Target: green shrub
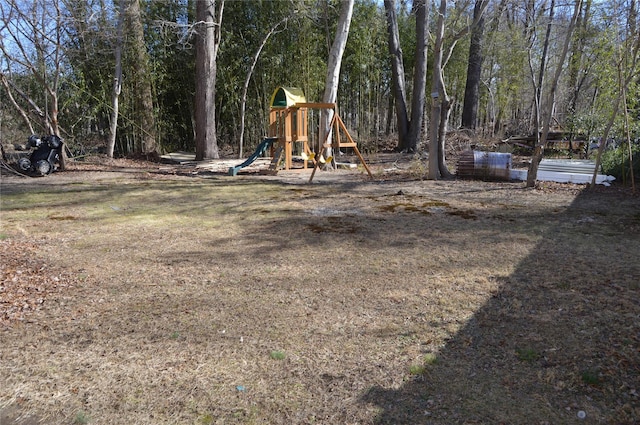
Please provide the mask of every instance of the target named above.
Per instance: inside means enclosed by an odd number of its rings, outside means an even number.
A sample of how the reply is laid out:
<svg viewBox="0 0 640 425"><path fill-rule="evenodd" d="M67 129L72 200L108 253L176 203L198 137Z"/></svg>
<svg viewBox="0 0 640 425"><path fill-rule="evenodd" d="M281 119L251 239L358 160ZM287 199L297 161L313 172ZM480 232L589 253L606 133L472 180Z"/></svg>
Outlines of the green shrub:
<svg viewBox="0 0 640 425"><path fill-rule="evenodd" d="M629 150L626 144L613 149L606 150L603 154L602 159L602 174L614 176L619 182L626 183L630 181ZM640 178L640 145L636 143L637 144L632 144L633 164L634 175L636 179Z"/></svg>

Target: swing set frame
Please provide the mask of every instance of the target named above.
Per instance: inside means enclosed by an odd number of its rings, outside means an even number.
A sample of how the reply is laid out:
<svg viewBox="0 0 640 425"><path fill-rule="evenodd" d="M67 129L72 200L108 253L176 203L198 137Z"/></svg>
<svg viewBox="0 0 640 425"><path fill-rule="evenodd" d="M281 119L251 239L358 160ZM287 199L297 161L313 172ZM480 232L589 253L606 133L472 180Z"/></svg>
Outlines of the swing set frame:
<svg viewBox="0 0 640 425"><path fill-rule="evenodd" d="M293 170L293 149L294 143L302 142L303 164L303 169L308 169L308 161L312 161L314 165L309 181L311 183L319 166L327 162L322 156L322 151L330 149L352 148L370 177L374 178L356 143L348 131L345 124L338 114L336 103L321 103L297 102L292 105L284 107L280 106L273 106L273 99L269 115L269 137L277 137L277 144L271 146L271 155L277 165L280 161L278 157L284 153L284 170ZM327 135L320 144L320 152L316 155L309 146L308 127L309 109L324 110L332 110L333 114Z"/></svg>

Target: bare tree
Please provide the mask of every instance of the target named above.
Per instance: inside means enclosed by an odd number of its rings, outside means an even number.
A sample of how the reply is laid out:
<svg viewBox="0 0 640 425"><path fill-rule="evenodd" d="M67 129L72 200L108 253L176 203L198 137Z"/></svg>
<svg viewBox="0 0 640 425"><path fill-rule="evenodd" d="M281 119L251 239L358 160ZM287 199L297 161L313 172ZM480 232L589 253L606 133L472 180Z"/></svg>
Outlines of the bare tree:
<svg viewBox="0 0 640 425"><path fill-rule="evenodd" d="M414 9L416 17L416 39L415 60L413 82L413 90L411 114L411 120L409 126L407 145L408 152L416 152L419 144L422 140L422 131L424 118L425 104L425 94L427 75L427 55L429 32L428 28L429 18L429 4L427 0L416 0L414 3Z"/></svg>
<svg viewBox="0 0 640 425"><path fill-rule="evenodd" d="M591 17L591 12L592 0L585 0L582 4L581 12L576 23L576 27L574 31L574 43L573 41L568 67L568 87L570 91L567 111L572 122L570 127L571 131L569 139L569 149L571 155L574 151L573 141L576 135L576 127L574 124L580 97L590 75L590 68L594 66L596 61L589 60L585 55L585 47L587 42L589 25Z"/></svg>
<svg viewBox="0 0 640 425"><path fill-rule="evenodd" d="M395 106L399 141L398 145L399 149L405 149L407 143L408 127L409 121L407 109L406 91L405 84L405 74L403 58L403 54L400 42L400 38L397 20L396 5L395 0L385 0L384 4L386 12L389 38L388 42L391 61L391 65L393 85L393 98L395 101Z"/></svg>
<svg viewBox="0 0 640 425"><path fill-rule="evenodd" d="M546 112L543 123L543 130L540 139L536 145L527 176L527 187L533 187L537 178L538 167L543 155L553 114L553 106L558 85L568 51L572 36L581 8L582 0L576 0L573 15L566 33L563 47L552 83L546 106Z"/></svg>
<svg viewBox="0 0 640 425"><path fill-rule="evenodd" d="M603 153L605 149L610 132L613 127L616 118L619 112L620 104L626 109L626 93L630 84L634 78L637 78L640 72L639 68L640 58L640 33L636 27L637 12L635 0L631 0L628 11L628 24L626 41L618 43L618 59L617 66L618 94L614 102L613 108L602 137L600 138L600 142L596 158L596 165L592 178L591 185L595 186L598 170L600 166ZM629 154L631 167L633 167L631 148L629 143Z"/></svg>
<svg viewBox="0 0 640 425"><path fill-rule="evenodd" d="M385 0L384 4L387 16L388 34L388 43L391 60L393 87L393 97L395 101L399 140L398 149L415 152L422 135L422 127L424 114L427 60L428 23L430 2L423 0L414 0L414 8L416 16L416 61L414 71L414 78L412 104L411 119L409 117L405 85L405 72L398 26L395 0Z"/></svg>
<svg viewBox="0 0 640 425"><path fill-rule="evenodd" d="M446 0L441 0L439 8L435 32L435 39L433 55L434 59L432 82L432 102L430 126L430 135L429 156L428 179L437 179L441 177L450 178L450 173L447 168L441 169L440 164L441 161L439 157L440 145L439 135L443 112L447 114L450 107L450 103L444 82L443 69L443 49L446 7L447 7Z"/></svg>
<svg viewBox="0 0 640 425"><path fill-rule="evenodd" d="M36 93L32 93L22 90L15 90L16 93L32 106L38 106L35 110L37 116L28 119L37 119L44 130L53 134L59 135L58 122L58 90L62 61L61 22L62 18L57 0L46 1L22 2L14 0L9 0L0 5L2 29L7 38L0 37L0 49L9 68L22 75L29 74L39 83L42 93L38 93L44 100L44 105L38 105ZM10 88L13 84L7 84L4 89ZM3 73L6 79L10 76Z"/></svg>
<svg viewBox="0 0 640 425"><path fill-rule="evenodd" d="M196 0L196 21L195 25L196 41L196 75L195 116L196 160L202 160L206 158L219 159L219 150L217 141L215 107L216 60L221 40L221 29L224 6L224 0L220 0L216 12L216 0Z"/></svg>
<svg viewBox="0 0 640 425"><path fill-rule="evenodd" d="M344 0L342 4L335 37L330 49L327 67L327 73L323 98L323 103L335 103L337 99L337 95L339 83L339 78L342 60L343 55L348 37L351 20L353 12L354 0ZM320 140L328 140L327 135L331 133L330 125L333 115L333 110L326 109L321 111L320 118ZM332 156L331 148L327 148L326 157Z"/></svg>
<svg viewBox="0 0 640 425"><path fill-rule="evenodd" d="M576 24L576 28L574 32L576 36L573 44L569 62L568 78L569 80L568 84L570 89L569 110L571 113L575 112L577 107L580 93L589 74L587 71L590 64L585 64L584 52L589 22L591 18L591 12L592 0L587 0L583 2L582 9Z"/></svg>
<svg viewBox="0 0 640 425"><path fill-rule="evenodd" d="M444 46L445 36L445 18L447 11L447 0L441 0L438 12L438 16L435 28L434 61L432 79L432 103L430 125L430 134L428 179L448 178L452 176L446 164L445 151L446 133L451 106L451 102L447 93L444 76L444 70L458 41L468 34L481 20L489 2L484 2L475 14L471 24L467 25L451 37L451 42L445 56Z"/></svg>
<svg viewBox="0 0 640 425"><path fill-rule="evenodd" d="M483 58L484 20L484 9L488 0L476 0L474 7L474 18L476 25L472 28L471 33L468 61L467 76L464 99L462 117L462 128L476 129L479 98L479 91Z"/></svg>
<svg viewBox="0 0 640 425"><path fill-rule="evenodd" d="M40 92L20 90L17 85L7 80L11 74L3 73L3 85L6 90L13 91L29 105L30 115L20 114L25 119L30 120L34 119L45 132L61 136L58 121L59 108L58 101L58 92L63 64L63 17L59 0L39 0L31 2L23 2L15 0L8 0L0 3L1 27L4 36L0 38L0 50L3 54L8 68L15 74L31 76L38 84ZM60 160L61 169L65 168L65 149ZM35 126L29 125L31 130Z"/></svg>
<svg viewBox="0 0 640 425"><path fill-rule="evenodd" d="M123 27L125 12L125 0L119 0L119 12L117 26L117 30L115 52L115 68L112 93L112 105L110 127L110 133L107 148L107 153L108 157L113 158L117 132L119 105L119 96L121 92L122 82L122 58L123 36Z"/></svg>
<svg viewBox="0 0 640 425"><path fill-rule="evenodd" d="M144 30L140 6L140 0L128 0L128 6L126 10L126 15L131 36L130 41L131 50L133 55L133 62L135 65L132 70L134 80L133 95L136 108L136 112L134 118L138 132L138 136L135 141L134 148L136 153L147 155L156 153L157 149L157 144L155 134L155 120L153 106L152 81L149 77L149 57L146 46L144 36Z"/></svg>
<svg viewBox="0 0 640 425"><path fill-rule="evenodd" d="M243 157L244 134L245 126L245 116L247 96L248 89L251 77L255 68L260 55L264 47L271 36L277 32L278 27L286 23L291 18L288 15L276 24L268 31L254 55L252 63L248 72L244 83L241 101L240 131L239 140L239 158Z"/></svg>
<svg viewBox="0 0 640 425"><path fill-rule="evenodd" d="M32 123L28 115L28 113L18 102L15 98L13 94L14 90L23 95L20 89L16 87L12 87L11 81L4 73L0 72L0 81L5 89L8 98L12 105L16 110L29 130L30 134L35 133Z"/></svg>
<svg viewBox="0 0 640 425"><path fill-rule="evenodd" d="M535 145L539 144L540 137L542 92L546 75L546 66L548 51L555 10L555 0L551 0L549 8L549 13L541 57L539 66L537 79L536 80L533 57L535 38L536 33L535 29L536 25L535 18L535 1L530 0L527 6L527 26L525 30L527 33L529 41L528 60L531 81L534 90L533 107L533 123L535 139ZM529 19L531 21L529 26Z"/></svg>

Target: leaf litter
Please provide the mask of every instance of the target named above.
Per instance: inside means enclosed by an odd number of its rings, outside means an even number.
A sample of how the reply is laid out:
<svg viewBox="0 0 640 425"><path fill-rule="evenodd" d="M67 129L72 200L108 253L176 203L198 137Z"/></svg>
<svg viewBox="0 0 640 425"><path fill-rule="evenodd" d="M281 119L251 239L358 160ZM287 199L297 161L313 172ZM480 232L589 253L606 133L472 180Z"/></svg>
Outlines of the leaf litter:
<svg viewBox="0 0 640 425"><path fill-rule="evenodd" d="M19 242L11 240L0 240L0 325L7 325L12 322L28 320L31 313L39 311L50 296L58 294L66 288L70 287L76 278L66 271L46 263L39 256L37 243Z"/></svg>

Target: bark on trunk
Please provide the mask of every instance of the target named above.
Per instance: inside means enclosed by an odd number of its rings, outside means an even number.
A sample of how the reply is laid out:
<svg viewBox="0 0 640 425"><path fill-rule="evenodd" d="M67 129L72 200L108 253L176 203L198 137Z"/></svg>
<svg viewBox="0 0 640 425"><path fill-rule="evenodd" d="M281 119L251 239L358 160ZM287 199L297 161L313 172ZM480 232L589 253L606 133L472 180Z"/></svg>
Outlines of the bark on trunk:
<svg viewBox="0 0 640 425"><path fill-rule="evenodd" d="M467 75L462 116L462 127L465 128L475 130L477 123L477 117L479 101L479 91L483 58L483 53L484 21L483 4L485 0L476 0L474 11L474 20L476 23L471 31L471 35L468 59L468 66Z"/></svg>
<svg viewBox="0 0 640 425"><path fill-rule="evenodd" d="M430 127L430 138L428 168L428 178L434 180L442 177L440 171L440 162L442 162L439 157L440 147L440 126L442 118L442 110L444 102L448 104L448 100L445 95L442 74L442 70L444 27L444 18L446 11L446 0L441 0L437 20L435 34L435 40L433 56L432 95L432 101Z"/></svg>
<svg viewBox="0 0 640 425"><path fill-rule="evenodd" d="M409 152L416 152L419 144L422 138L422 131L425 107L425 95L427 72L427 49L429 33L428 29L429 9L429 3L425 0L416 0L414 4L416 16L416 61L414 71L414 78L411 117L407 138L406 147Z"/></svg>
<svg viewBox="0 0 640 425"><path fill-rule="evenodd" d="M155 120L153 106L153 98L150 75L148 71L149 65L149 60L144 37L144 32L140 7L139 0L130 0L128 11L131 27L133 44L134 58L136 66L135 97L137 105L137 115L136 119L139 129L135 147L136 153L140 153L146 155L156 153L157 149L157 144L155 134Z"/></svg>
<svg viewBox="0 0 640 425"><path fill-rule="evenodd" d="M403 150L407 148L408 123L408 117L405 85L404 78L405 74L403 62L403 56L400 41L396 10L396 0L385 0L384 3L387 17L388 33L389 41L388 39L389 50L391 57L391 62L393 86L397 124L397 128L399 140L398 145L399 150Z"/></svg>
<svg viewBox="0 0 640 425"><path fill-rule="evenodd" d="M548 98L546 114L544 118L542 134L539 141L536 146L534 152L528 172L526 186L531 187L535 186L539 164L542 158L548 135L553 112L553 106L555 99L555 95L562 70L568 51L572 36L581 7L581 0L577 0L575 6L572 19L568 28L558 66L556 70Z"/></svg>
<svg viewBox="0 0 640 425"><path fill-rule="evenodd" d="M216 59L219 44L220 29L224 4L224 0L221 0L218 13L218 18L216 22L216 0L197 0L196 5L196 78L195 111L196 160L211 159L219 159L219 152L216 133L215 104Z"/></svg>
<svg viewBox="0 0 640 425"><path fill-rule="evenodd" d="M112 105L110 127L110 134L107 146L107 156L113 159L117 132L119 105L119 96L121 92L122 80L122 55L123 33L123 27L125 11L125 0L120 0L119 5L120 9L117 24L117 31L115 51L115 68L112 92Z"/></svg>

